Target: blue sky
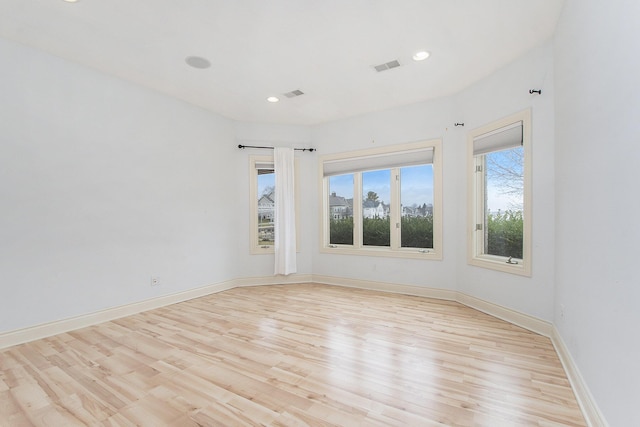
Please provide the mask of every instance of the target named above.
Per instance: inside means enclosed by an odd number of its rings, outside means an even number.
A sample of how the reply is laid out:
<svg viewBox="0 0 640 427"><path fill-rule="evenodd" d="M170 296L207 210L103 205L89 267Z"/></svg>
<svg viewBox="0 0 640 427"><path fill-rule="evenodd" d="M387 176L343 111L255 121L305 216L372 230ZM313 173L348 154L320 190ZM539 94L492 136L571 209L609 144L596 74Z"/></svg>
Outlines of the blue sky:
<svg viewBox="0 0 640 427"><path fill-rule="evenodd" d="M519 199L504 193L501 189L493 185L491 185L491 181L489 181L487 187L487 209L492 212L512 210L517 209L521 204L521 198Z"/></svg>
<svg viewBox="0 0 640 427"><path fill-rule="evenodd" d="M349 174L350 175L341 175L333 176L329 178L330 182L330 193L335 192L337 196L341 196L347 199L353 198L353 175Z"/></svg>
<svg viewBox="0 0 640 427"><path fill-rule="evenodd" d="M522 176L523 172L523 160L524 152L521 146L516 149L498 151L486 154L487 162L487 209L492 212L511 210L521 210L523 204L522 187L523 183L522 178L516 178L516 174ZM521 190L518 192L513 190L519 186ZM498 172L492 173L493 168ZM510 188L505 188L506 184Z"/></svg>
<svg viewBox="0 0 640 427"><path fill-rule="evenodd" d="M405 206L420 205L424 203L433 205L433 170L431 165L407 167L401 169L402 188L401 193L401 203ZM365 198L368 191L375 191L381 200L388 204L390 200L390 187L391 183L389 169L377 171L363 172L363 194ZM520 204L522 200L506 194L494 185L489 178L487 191L488 201L488 208L492 211L513 209L514 205ZM353 198L353 175L330 176L330 191L348 199ZM264 193L265 189L275 185L275 174L270 174L258 175L258 198Z"/></svg>
<svg viewBox="0 0 640 427"><path fill-rule="evenodd" d="M257 195L258 199L264 194L265 190L269 187L275 187L275 174L271 173L267 174L258 175L258 193Z"/></svg>
<svg viewBox="0 0 640 427"><path fill-rule="evenodd" d="M421 166L406 167L401 169L401 204L404 206L421 205L425 203L433 205L434 201L433 194L433 169L432 165L425 165Z"/></svg>
<svg viewBox="0 0 640 427"><path fill-rule="evenodd" d="M401 203L406 206L428 204L433 204L433 170L431 165L425 165L421 166L407 167L401 169L401 180L402 184L401 199ZM366 197L367 191L373 191L377 193L380 201L381 199L387 205L390 201L390 193L391 179L389 170L363 172L363 197ZM353 175L340 175L330 177L330 191L348 199L353 197Z"/></svg>

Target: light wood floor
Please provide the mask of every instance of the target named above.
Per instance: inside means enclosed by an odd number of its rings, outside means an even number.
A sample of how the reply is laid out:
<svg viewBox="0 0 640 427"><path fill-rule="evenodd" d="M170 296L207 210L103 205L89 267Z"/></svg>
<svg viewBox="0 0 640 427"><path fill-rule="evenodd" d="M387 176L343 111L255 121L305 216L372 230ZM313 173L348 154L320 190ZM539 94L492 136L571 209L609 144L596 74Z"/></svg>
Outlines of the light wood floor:
<svg viewBox="0 0 640 427"><path fill-rule="evenodd" d="M550 340L457 303L330 286L305 284L235 289L0 351L0 426L68 426L85 425L128 426L442 426L582 426L586 425Z"/></svg>

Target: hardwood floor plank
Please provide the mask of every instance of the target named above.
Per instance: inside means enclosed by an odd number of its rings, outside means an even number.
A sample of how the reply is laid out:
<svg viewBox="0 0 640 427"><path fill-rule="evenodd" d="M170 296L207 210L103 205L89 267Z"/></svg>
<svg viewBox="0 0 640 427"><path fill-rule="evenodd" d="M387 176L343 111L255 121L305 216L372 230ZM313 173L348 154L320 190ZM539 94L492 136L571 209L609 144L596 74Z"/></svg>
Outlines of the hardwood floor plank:
<svg viewBox="0 0 640 427"><path fill-rule="evenodd" d="M62 426L85 425L120 426L454 426L586 426L562 366L549 339L454 302L323 285L307 284L238 288L6 349L0 352L0 426Z"/></svg>

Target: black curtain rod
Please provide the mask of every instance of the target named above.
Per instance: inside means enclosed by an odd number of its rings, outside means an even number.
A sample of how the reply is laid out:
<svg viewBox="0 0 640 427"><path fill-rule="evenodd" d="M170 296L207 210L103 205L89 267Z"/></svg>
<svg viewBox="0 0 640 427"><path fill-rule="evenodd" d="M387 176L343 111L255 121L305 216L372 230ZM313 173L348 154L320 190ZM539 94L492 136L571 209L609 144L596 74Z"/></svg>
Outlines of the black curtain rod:
<svg viewBox="0 0 640 427"><path fill-rule="evenodd" d="M240 149L250 148L263 149L274 149L274 147L268 146L259 146L245 145L239 144L238 147ZM312 152L317 150L313 148L294 148L295 151L303 151L303 152L307 151Z"/></svg>

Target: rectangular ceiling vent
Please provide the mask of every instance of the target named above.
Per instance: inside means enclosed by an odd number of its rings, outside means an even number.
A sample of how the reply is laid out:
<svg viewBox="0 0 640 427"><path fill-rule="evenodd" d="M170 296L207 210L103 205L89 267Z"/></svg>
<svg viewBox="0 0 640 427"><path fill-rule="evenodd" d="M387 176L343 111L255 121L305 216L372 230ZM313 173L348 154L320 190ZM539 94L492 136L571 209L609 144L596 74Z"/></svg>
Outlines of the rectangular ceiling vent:
<svg viewBox="0 0 640 427"><path fill-rule="evenodd" d="M398 60L394 60L389 62L374 66L375 70L378 72L380 72L399 67L400 65L399 61Z"/></svg>
<svg viewBox="0 0 640 427"><path fill-rule="evenodd" d="M295 90L284 94L287 98L291 98L303 95L305 93L300 90Z"/></svg>

